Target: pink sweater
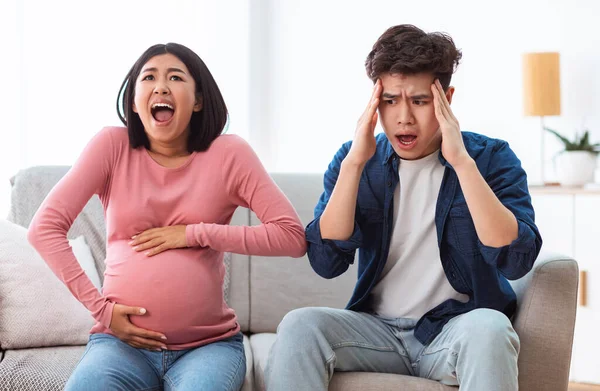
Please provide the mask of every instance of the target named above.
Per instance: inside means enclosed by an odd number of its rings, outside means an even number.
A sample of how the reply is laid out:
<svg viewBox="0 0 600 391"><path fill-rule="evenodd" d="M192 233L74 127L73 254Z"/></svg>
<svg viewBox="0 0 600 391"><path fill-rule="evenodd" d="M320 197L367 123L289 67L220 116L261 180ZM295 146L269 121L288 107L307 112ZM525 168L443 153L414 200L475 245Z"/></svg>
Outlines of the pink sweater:
<svg viewBox="0 0 600 391"><path fill-rule="evenodd" d="M76 163L50 193L34 217L29 230L29 239L57 276L64 282L75 297L90 311L97 322L90 333L111 333L109 328L114 303L146 308L147 314L129 317L136 326L164 333L167 337L167 348L176 350L199 346L234 335L240 330L235 313L224 301L222 286L224 277L223 252L260 255L301 257L306 251L303 226L290 202L272 180L249 145L237 135L223 135L217 138L206 152L194 152L184 164L177 168L166 168L155 162L144 148L131 149L126 128L113 127L103 129L89 143ZM67 240L67 233L74 220L93 194L98 194L104 207L107 229L107 252L105 277L102 293L94 287L77 262ZM133 250L128 243L133 235L149 228L186 224L187 248L169 250L151 257ZM262 224L255 226L229 226L232 216L238 206L248 207L256 213Z"/></svg>

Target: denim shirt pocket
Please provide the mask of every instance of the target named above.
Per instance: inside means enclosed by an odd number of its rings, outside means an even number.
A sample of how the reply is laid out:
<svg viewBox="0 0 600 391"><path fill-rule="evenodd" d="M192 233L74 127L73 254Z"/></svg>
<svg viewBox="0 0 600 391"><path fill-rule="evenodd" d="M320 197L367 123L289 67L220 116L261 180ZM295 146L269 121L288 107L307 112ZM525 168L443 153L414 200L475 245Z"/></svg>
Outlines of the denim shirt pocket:
<svg viewBox="0 0 600 391"><path fill-rule="evenodd" d="M478 238L473 221L466 203L453 204L449 212L450 225L454 235L454 243L451 244L458 249L461 253L472 255L480 252L478 242Z"/></svg>

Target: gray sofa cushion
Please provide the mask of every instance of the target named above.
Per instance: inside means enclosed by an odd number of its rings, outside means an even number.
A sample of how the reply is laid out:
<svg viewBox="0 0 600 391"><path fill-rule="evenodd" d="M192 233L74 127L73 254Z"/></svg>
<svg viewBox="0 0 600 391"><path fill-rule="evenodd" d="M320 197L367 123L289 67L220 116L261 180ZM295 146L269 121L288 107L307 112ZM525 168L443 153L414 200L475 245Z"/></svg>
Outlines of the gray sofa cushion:
<svg viewBox="0 0 600 391"><path fill-rule="evenodd" d="M23 391L58 391L63 390L65 384L85 351L85 345L81 346L42 348L15 350L7 350L4 358L0 363L0 391L16 390ZM248 337L244 336L244 344L247 366L245 380L241 391L253 391L253 358Z"/></svg>
<svg viewBox="0 0 600 391"><path fill-rule="evenodd" d="M374 391L404 390L417 391L458 391L458 387L452 387L443 385L437 382L425 379L414 377L390 374L378 373L349 372L345 373L336 373L330 382L329 391L361 391L365 390Z"/></svg>
<svg viewBox="0 0 600 391"><path fill-rule="evenodd" d="M307 256L297 259L286 257L267 257L253 256L250 263L251 315L250 325L252 333L274 332L283 317L290 311L296 308L311 306L320 306L336 308L344 308L353 291L356 282L357 264L352 265L348 271L338 278L327 280L317 275L311 268ZM314 208L323 188L321 175L309 174L273 174L272 177L293 204L304 225L308 224L313 218ZM252 213L252 224L258 224L258 218Z"/></svg>
<svg viewBox="0 0 600 391"><path fill-rule="evenodd" d="M73 346L71 347L59 347L13 350L6 351L4 359L0 363L0 390L39 391L61 391L85 350L85 346Z"/></svg>
<svg viewBox="0 0 600 391"><path fill-rule="evenodd" d="M514 327L520 337L521 349L519 356L519 389L524 390L562 391L567 389L577 306L578 266L576 261L566 256L550 253L542 250L531 272L524 277L511 283L517 295L519 305L513 320Z"/></svg>
<svg viewBox="0 0 600 391"><path fill-rule="evenodd" d="M74 298L67 288L56 277L27 240L27 230L23 227L5 220L0 220L0 346L5 349L17 349L50 346L85 344L88 339L89 331L93 324L93 319L86 308Z"/></svg>
<svg viewBox="0 0 600 391"><path fill-rule="evenodd" d="M437 382L413 377L390 374L359 372L336 372L330 382L329 391L362 391L366 390L373 391L401 390L422 391L457 391L459 388L453 387L445 386ZM272 333L253 334L250 338L250 343L254 357L254 368L255 384L258 391L265 391L265 386L264 373L270 349L276 338L276 334Z"/></svg>
<svg viewBox="0 0 600 391"><path fill-rule="evenodd" d="M40 166L20 170L11 180L12 187L11 200L11 208L9 212L8 220L24 227L28 228L35 213L47 195L54 186L69 170L69 166ZM74 222L68 233L68 238L73 239L83 234L91 250L102 282L105 268L106 248L106 230L103 209L99 197L94 195L89 201Z"/></svg>
<svg viewBox="0 0 600 391"><path fill-rule="evenodd" d="M235 254L231 254L231 261L229 267L229 274L226 274L225 281L229 278L228 305L235 310L242 332L247 332L250 327L250 280L249 276L250 264L250 257L247 255ZM248 225L250 221L250 213L248 209L244 208L238 208L232 217L231 225Z"/></svg>

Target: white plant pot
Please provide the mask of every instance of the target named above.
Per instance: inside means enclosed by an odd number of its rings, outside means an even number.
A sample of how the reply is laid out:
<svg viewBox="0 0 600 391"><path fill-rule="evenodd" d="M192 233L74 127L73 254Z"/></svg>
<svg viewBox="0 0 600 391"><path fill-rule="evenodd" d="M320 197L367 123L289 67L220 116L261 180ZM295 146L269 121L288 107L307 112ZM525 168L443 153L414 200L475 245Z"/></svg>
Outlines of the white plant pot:
<svg viewBox="0 0 600 391"><path fill-rule="evenodd" d="M588 183L594 182L594 176L597 159L597 154L585 151L564 151L555 157L555 167L557 178L561 185L566 186L582 186Z"/></svg>

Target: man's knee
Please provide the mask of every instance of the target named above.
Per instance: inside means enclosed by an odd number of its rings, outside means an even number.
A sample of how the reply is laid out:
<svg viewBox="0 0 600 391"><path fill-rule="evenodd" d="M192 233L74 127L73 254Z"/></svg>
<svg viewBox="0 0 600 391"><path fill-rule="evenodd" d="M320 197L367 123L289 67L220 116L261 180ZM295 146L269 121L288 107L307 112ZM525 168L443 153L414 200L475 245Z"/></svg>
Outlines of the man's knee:
<svg viewBox="0 0 600 391"><path fill-rule="evenodd" d="M480 347L500 346L500 342L503 341L509 344L518 352L520 344L519 339L509 319L502 313L498 311L490 309L477 309L468 313L461 325L463 335L474 345Z"/></svg>
<svg viewBox="0 0 600 391"><path fill-rule="evenodd" d="M328 313L326 308L310 307L307 307L293 310L286 314L279 325L277 331L279 341L286 339L292 341L299 346L303 343L312 343L327 329L327 325L331 317Z"/></svg>

